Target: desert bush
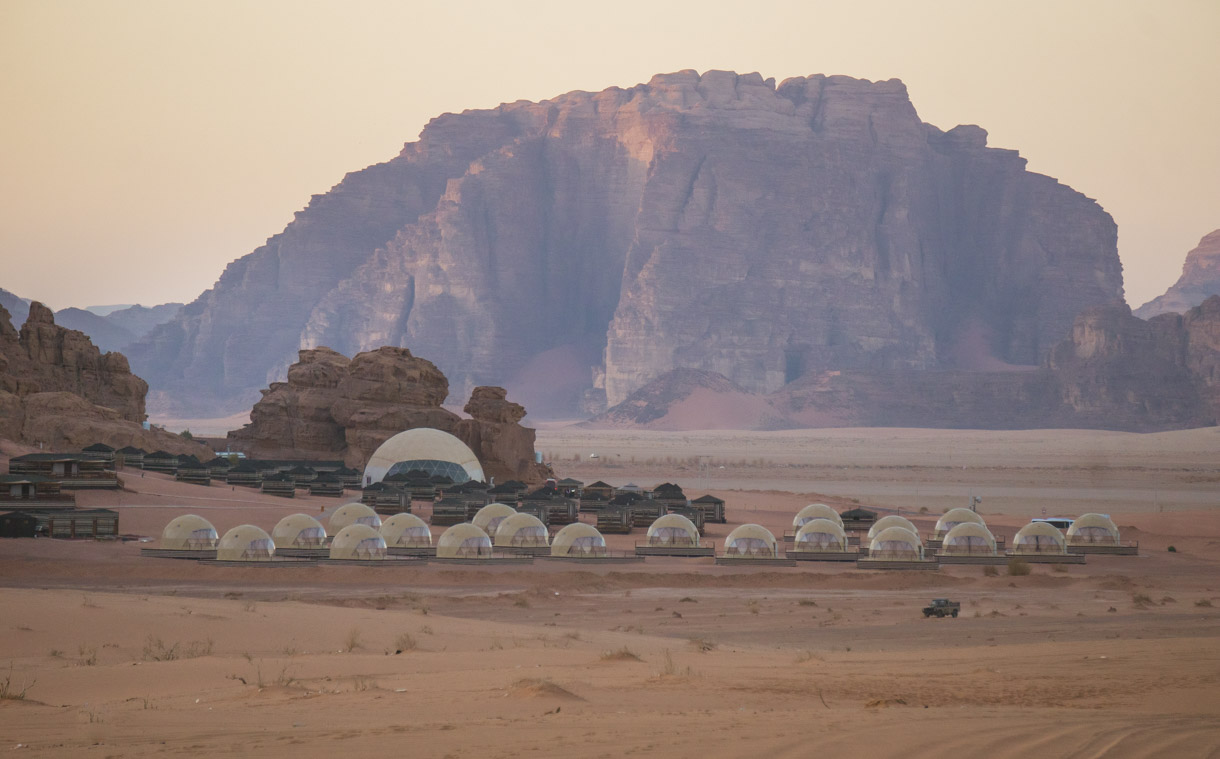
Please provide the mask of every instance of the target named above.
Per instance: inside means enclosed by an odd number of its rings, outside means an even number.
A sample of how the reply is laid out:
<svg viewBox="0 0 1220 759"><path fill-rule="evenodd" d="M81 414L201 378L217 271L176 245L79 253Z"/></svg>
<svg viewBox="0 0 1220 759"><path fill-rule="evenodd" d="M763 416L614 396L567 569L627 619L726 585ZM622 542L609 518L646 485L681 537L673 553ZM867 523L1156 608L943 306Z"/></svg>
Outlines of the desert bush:
<svg viewBox="0 0 1220 759"><path fill-rule="evenodd" d="M357 628L352 628L348 633L344 641L344 650L349 653L364 647L363 646L361 631Z"/></svg>
<svg viewBox="0 0 1220 759"><path fill-rule="evenodd" d="M1195 607L1210 608L1213 606L1212 602L1208 599L1200 599L1195 601Z"/></svg>
<svg viewBox="0 0 1220 759"><path fill-rule="evenodd" d="M642 661L641 657L627 647L624 646L616 650L603 652L600 658L603 661Z"/></svg>
<svg viewBox="0 0 1220 759"><path fill-rule="evenodd" d="M0 679L0 700L24 700L30 688L34 686L36 680L27 683L23 678L21 685L19 686L13 683L13 664L10 662L10 669L3 679Z"/></svg>
<svg viewBox="0 0 1220 759"><path fill-rule="evenodd" d="M413 650L417 647L417 640L409 633L403 631L395 640L395 647L397 652Z"/></svg>
<svg viewBox="0 0 1220 759"><path fill-rule="evenodd" d="M1019 559L1011 559L1007 566L1007 574L1010 576L1026 576L1031 574L1031 566L1026 562Z"/></svg>
<svg viewBox="0 0 1220 759"><path fill-rule="evenodd" d="M149 635L146 639L143 651L143 659L151 661L168 661L201 657L211 655L214 644L210 638L200 641L191 641L184 644L177 642L168 645L159 637Z"/></svg>
<svg viewBox="0 0 1220 759"><path fill-rule="evenodd" d="M993 565L985 565L983 568L983 575L991 577L998 576L998 568Z"/></svg>
<svg viewBox="0 0 1220 759"><path fill-rule="evenodd" d="M1167 549L1168 552L1177 552L1176 546L1170 545Z"/></svg>
<svg viewBox="0 0 1220 759"><path fill-rule="evenodd" d="M97 651L96 647L81 644L78 648L78 664L82 666L94 666L97 662Z"/></svg>

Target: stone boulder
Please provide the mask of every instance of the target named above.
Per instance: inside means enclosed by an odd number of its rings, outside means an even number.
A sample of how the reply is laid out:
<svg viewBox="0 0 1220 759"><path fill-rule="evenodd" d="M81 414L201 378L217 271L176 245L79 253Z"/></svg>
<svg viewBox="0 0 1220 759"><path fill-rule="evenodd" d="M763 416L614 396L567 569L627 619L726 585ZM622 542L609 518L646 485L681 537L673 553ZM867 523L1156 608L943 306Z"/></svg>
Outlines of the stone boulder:
<svg viewBox="0 0 1220 759"><path fill-rule="evenodd" d="M350 466L363 467L375 449L394 434L417 427L432 427L456 435L477 454L488 477L538 483L545 479L550 471L534 462L534 430L519 425L526 412L521 405L508 401L504 388L476 387L465 409L473 418L464 419L441 406L448 394L448 379L430 361L414 356L407 348L387 347L358 354L352 360L326 347L300 350L297 362L288 368L286 382L273 383L251 410L251 423L228 434L231 447L261 458L342 458Z"/></svg>

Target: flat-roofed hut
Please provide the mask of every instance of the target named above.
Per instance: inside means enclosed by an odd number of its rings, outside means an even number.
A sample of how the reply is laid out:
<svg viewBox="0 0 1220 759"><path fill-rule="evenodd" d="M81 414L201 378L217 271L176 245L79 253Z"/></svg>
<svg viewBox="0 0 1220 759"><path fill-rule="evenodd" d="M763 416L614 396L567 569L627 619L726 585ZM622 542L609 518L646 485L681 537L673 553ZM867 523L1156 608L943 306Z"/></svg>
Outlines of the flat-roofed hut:
<svg viewBox="0 0 1220 759"><path fill-rule="evenodd" d="M947 510L937 521L934 532L934 539L941 539L949 533L957 525L965 523L975 523L985 526L985 520L976 512L966 508L958 507Z"/></svg>
<svg viewBox="0 0 1220 759"><path fill-rule="evenodd" d="M799 530L804 524L815 519L828 519L843 528L843 518L831 507L822 503L811 503L801 508L794 517L792 524L793 528Z"/></svg>
<svg viewBox="0 0 1220 759"><path fill-rule="evenodd" d="M729 533L725 541L723 558L779 558L775 536L767 529L758 524L748 523L739 526Z"/></svg>
<svg viewBox="0 0 1220 759"><path fill-rule="evenodd" d="M1109 516L1097 513L1086 513L1077 518L1067 530L1066 535L1066 541L1069 546L1082 545L1119 545L1120 539L1120 533L1118 528Z"/></svg>
<svg viewBox="0 0 1220 759"><path fill-rule="evenodd" d="M275 546L271 537L262 529L254 525L245 524L235 527L226 532L217 545L217 561L270 561L274 558Z"/></svg>
<svg viewBox="0 0 1220 759"><path fill-rule="evenodd" d="M0 508L8 508L28 510L51 508L56 509L75 508L75 495L71 493L63 494L58 480L38 475L14 474L0 476Z"/></svg>
<svg viewBox="0 0 1220 759"><path fill-rule="evenodd" d="M144 449L133 446L127 446L116 450L116 465L120 465L124 467L143 468L143 460L146 453Z"/></svg>
<svg viewBox="0 0 1220 759"><path fill-rule="evenodd" d="M382 560L386 558L387 552L387 543L378 531L365 524L351 524L341 530L331 541L329 558L333 560Z"/></svg>
<svg viewBox="0 0 1220 759"><path fill-rule="evenodd" d="M82 449L82 452L88 454L105 462L113 467L115 463L116 453L116 449L103 443L96 443Z"/></svg>
<svg viewBox="0 0 1220 759"><path fill-rule="evenodd" d="M984 524L973 522L959 522L943 537L939 552L944 555L997 556L997 545L994 536Z"/></svg>
<svg viewBox="0 0 1220 759"><path fill-rule="evenodd" d="M430 529L427 523L419 517L413 514L402 512L389 517L381 524L380 533L389 548L427 548L432 546L432 538Z"/></svg>
<svg viewBox="0 0 1220 759"><path fill-rule="evenodd" d="M877 513L868 509L858 508L852 508L841 513L842 525L846 531L868 531L877 520Z"/></svg>
<svg viewBox="0 0 1220 759"><path fill-rule="evenodd" d="M580 522L574 522L561 529L554 537L551 542L551 556L556 557L582 558L606 556L606 545L604 537L596 528L588 524Z"/></svg>
<svg viewBox="0 0 1220 759"><path fill-rule="evenodd" d="M531 548L537 548L549 546L550 542L549 532L547 526L533 514L515 513L499 522L494 535L494 545L498 547Z"/></svg>
<svg viewBox="0 0 1220 759"><path fill-rule="evenodd" d="M691 501L690 506L703 512L705 522L726 523L726 503L723 499L710 495L704 495Z"/></svg>
<svg viewBox="0 0 1220 759"><path fill-rule="evenodd" d="M271 533L276 549L320 548L325 545L327 537L326 531L322 524L311 516L303 513L289 515L280 520L273 529Z"/></svg>
<svg viewBox="0 0 1220 759"><path fill-rule="evenodd" d="M295 482L290 475L283 473L263 473L259 486L261 492L270 495L289 498L295 498L296 485Z"/></svg>
<svg viewBox="0 0 1220 759"><path fill-rule="evenodd" d="M437 558L446 559L487 559L492 557L492 545L490 537L481 529L468 522L454 525L447 528L437 541L436 554Z"/></svg>
<svg viewBox="0 0 1220 759"><path fill-rule="evenodd" d="M1062 555L1067 553L1067 546L1065 537L1059 529L1045 522L1031 522L1020 529L1014 538L1009 553L1013 555L1038 555L1043 554Z"/></svg>
<svg viewBox="0 0 1220 759"><path fill-rule="evenodd" d="M847 535L839 523L828 518L818 517L805 522L801 525L794 537L793 550L797 552L840 553L848 551Z"/></svg>

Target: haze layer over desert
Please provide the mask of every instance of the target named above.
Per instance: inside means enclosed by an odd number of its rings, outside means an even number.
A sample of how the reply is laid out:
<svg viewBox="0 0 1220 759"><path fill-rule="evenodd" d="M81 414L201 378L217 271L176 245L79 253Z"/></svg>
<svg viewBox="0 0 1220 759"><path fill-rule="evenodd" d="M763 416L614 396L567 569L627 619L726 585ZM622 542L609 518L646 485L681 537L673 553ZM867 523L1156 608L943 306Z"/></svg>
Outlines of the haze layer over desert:
<svg viewBox="0 0 1220 759"><path fill-rule="evenodd" d="M1032 516L1109 512L1140 556L1089 556L1087 565L1033 565L1030 575L986 574L979 566L943 566L937 571L866 571L813 561L793 568L733 568L702 559L651 558L640 564L590 566L541 560L525 566L222 566L140 557L138 542L0 540L1 683L26 699L0 699L0 746L29 756L286 755L539 756L1001 756L1213 756L1220 748L1220 643L1216 610L1220 561L1220 434L1214 429L1144 435L1073 431L995 433L858 429L768 433L631 433L562 427L540 431L538 445L562 476L648 486L674 480L692 497L709 492L728 501L728 524L709 524L705 538L718 544L738 524L757 521L780 536L799 507L819 499L840 510L856 505L900 512L928 532L941 512L976 495L989 527L1008 538ZM246 521L268 529L286 514L303 511L323 518L345 499L299 496L289 501L217 484L206 489L139 472L124 474L124 490L79 494L79 507L118 508L123 532L155 537L173 516L198 512L222 531ZM958 619L924 619L919 610L937 596L962 602ZM642 535L607 536L611 549L628 550Z"/></svg>

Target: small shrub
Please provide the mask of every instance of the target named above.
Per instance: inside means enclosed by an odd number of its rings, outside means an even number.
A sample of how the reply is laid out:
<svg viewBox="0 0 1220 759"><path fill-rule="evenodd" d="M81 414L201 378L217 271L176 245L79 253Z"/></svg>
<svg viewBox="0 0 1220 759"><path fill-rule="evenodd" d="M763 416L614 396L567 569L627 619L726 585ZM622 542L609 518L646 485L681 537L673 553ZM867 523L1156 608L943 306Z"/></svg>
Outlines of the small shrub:
<svg viewBox="0 0 1220 759"><path fill-rule="evenodd" d="M929 510L926 506L922 506L919 510L918 514L928 514Z"/></svg>
<svg viewBox="0 0 1220 759"><path fill-rule="evenodd" d="M798 605L801 606L817 607L818 605L815 601L807 599L803 599L798 601Z"/></svg>
<svg viewBox="0 0 1220 759"><path fill-rule="evenodd" d="M398 652L414 650L417 646L417 640L409 633L403 631L395 640L395 647Z"/></svg>
<svg viewBox="0 0 1220 759"><path fill-rule="evenodd" d="M1014 559L1009 561L1007 568L1007 572L1009 576L1026 576L1031 574L1031 566L1026 562L1019 559Z"/></svg>
<svg viewBox="0 0 1220 759"><path fill-rule="evenodd" d="M603 661L642 661L641 657L627 647L624 646L616 650L603 652L600 658Z"/></svg>
<svg viewBox="0 0 1220 759"><path fill-rule="evenodd" d="M993 565L985 565L983 568L983 575L991 577L998 576L998 568Z"/></svg>
<svg viewBox="0 0 1220 759"><path fill-rule="evenodd" d="M30 688L34 686L36 680L26 683L23 677L22 684L18 686L13 683L13 664L10 662L10 669L3 679L0 679L0 700L24 700Z"/></svg>
<svg viewBox="0 0 1220 759"><path fill-rule="evenodd" d="M97 648L82 644L78 648L78 663L82 666L94 666L97 662Z"/></svg>
<svg viewBox="0 0 1220 759"><path fill-rule="evenodd" d="M1177 550L1175 546L1171 545L1169 545L1167 549L1168 552L1177 552Z"/></svg>
<svg viewBox="0 0 1220 759"><path fill-rule="evenodd" d="M1052 567L1052 571L1059 573L1066 573L1069 571L1067 566L1062 564L1053 564Z"/></svg>
<svg viewBox="0 0 1220 759"><path fill-rule="evenodd" d="M712 641L702 638L690 638L688 641L695 650L702 653L710 652L716 648L716 644Z"/></svg>
<svg viewBox="0 0 1220 759"><path fill-rule="evenodd" d="M344 650L349 653L354 651L363 647L361 632L358 628L352 628L345 639L344 644Z"/></svg>
<svg viewBox="0 0 1220 759"><path fill-rule="evenodd" d="M687 596L680 599L679 602L682 603L697 603L698 601L691 597Z"/></svg>
<svg viewBox="0 0 1220 759"><path fill-rule="evenodd" d="M1195 607L1210 608L1213 606L1212 602L1208 599L1200 599L1195 601Z"/></svg>

